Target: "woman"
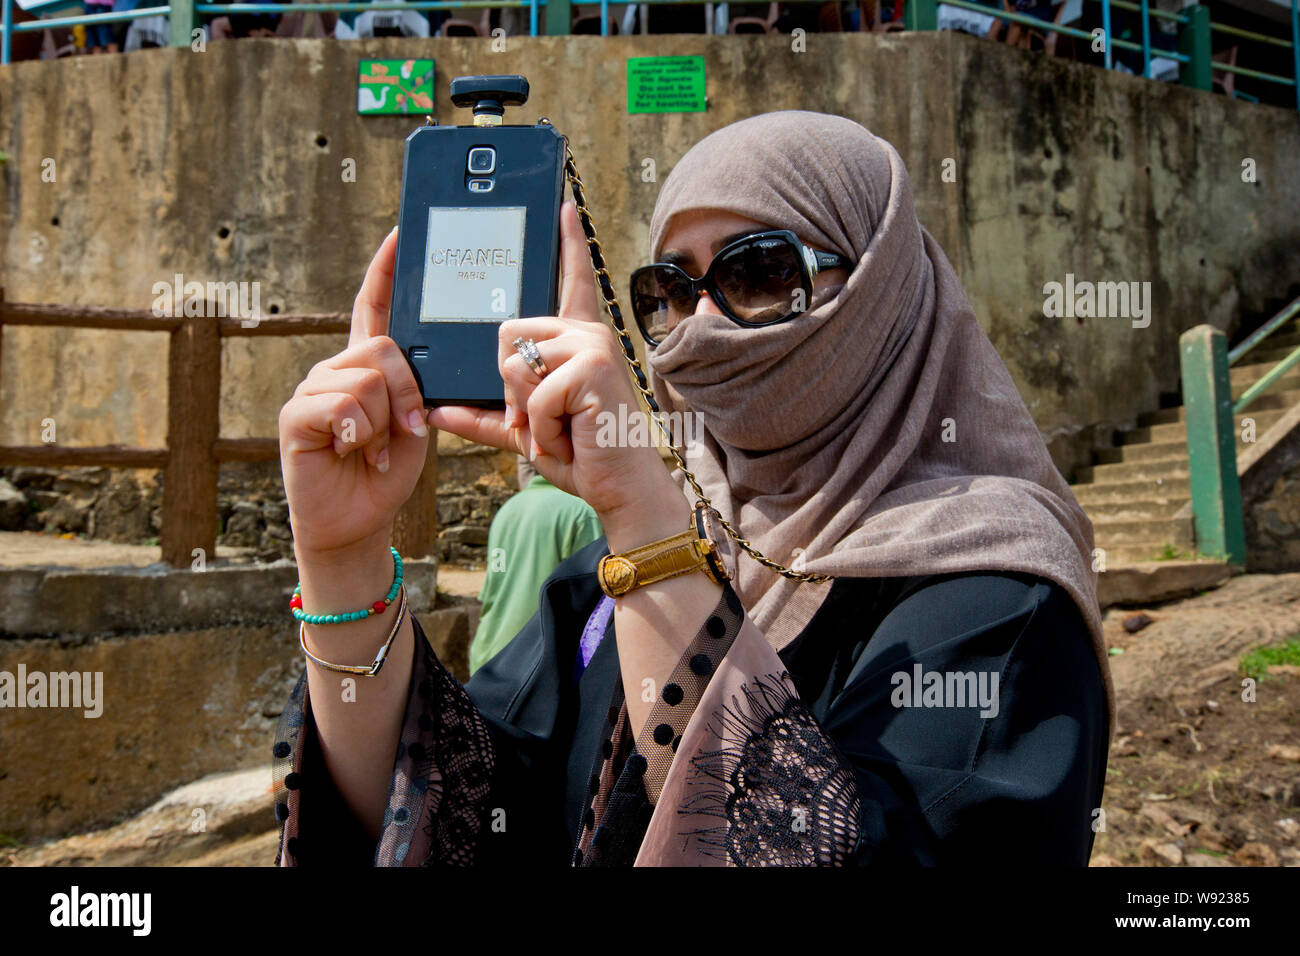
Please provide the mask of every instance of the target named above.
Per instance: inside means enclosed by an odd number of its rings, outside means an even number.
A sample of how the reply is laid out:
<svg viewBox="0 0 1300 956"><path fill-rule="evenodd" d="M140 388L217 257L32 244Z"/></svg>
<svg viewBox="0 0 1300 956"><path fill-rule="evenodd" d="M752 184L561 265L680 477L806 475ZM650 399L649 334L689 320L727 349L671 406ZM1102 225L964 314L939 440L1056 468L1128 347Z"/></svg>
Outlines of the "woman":
<svg viewBox="0 0 1300 956"><path fill-rule="evenodd" d="M941 864L979 861L1085 864L1104 780L1111 696L1095 593L1091 527L1057 471L1009 375L973 316L949 261L914 216L909 180L897 151L853 121L801 110L750 117L707 136L684 156L663 185L650 227L652 260L670 260L708 281L690 286L664 265L636 273L633 301L660 407L702 416L701 438L686 448L686 464L723 518L770 560L792 565L792 578L742 556L730 581L682 572L609 599L598 562L685 531L694 499L680 468L669 475L654 448L598 441L600 416L637 406L616 336L600 319L585 240L571 202L562 208L563 286L559 315L504 322L499 353L508 405L504 413L446 407L427 414L429 425L531 456L542 475L591 504L607 534L560 565L541 589L537 616L462 689L432 655L416 622L402 619L380 674L348 680L330 667L367 664L391 632L392 614L303 629L309 665L286 710L275 745L282 863L684 865ZM381 244L357 298L348 349L315 367L280 414L282 459L306 611L337 614L398 593L388 542L394 514L415 486L428 440L422 401L400 352L385 334L395 235ZM796 234L795 272L753 268L788 240L744 235L775 230ZM810 287L808 301L751 310L766 295ZM535 340L541 375L510 343Z"/></svg>

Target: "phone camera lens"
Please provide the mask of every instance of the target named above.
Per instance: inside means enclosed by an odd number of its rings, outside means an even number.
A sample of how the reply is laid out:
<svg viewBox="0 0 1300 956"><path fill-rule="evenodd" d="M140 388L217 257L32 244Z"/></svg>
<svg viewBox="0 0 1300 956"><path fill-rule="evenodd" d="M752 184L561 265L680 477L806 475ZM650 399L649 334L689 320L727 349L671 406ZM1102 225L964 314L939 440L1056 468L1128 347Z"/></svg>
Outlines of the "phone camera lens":
<svg viewBox="0 0 1300 956"><path fill-rule="evenodd" d="M495 165L495 150L491 147L477 147L470 150L468 161L468 171L473 174L487 174L493 172Z"/></svg>

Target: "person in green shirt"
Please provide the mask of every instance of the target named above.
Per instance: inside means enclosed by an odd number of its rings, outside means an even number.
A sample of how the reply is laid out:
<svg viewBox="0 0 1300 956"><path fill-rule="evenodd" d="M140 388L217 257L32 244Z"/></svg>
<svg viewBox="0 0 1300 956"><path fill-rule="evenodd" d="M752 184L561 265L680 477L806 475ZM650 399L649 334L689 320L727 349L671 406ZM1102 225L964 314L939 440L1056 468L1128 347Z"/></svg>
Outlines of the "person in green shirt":
<svg viewBox="0 0 1300 956"><path fill-rule="evenodd" d="M468 654L471 675L506 646L538 610L540 587L559 563L605 534L593 508L582 499L564 492L539 474L527 459L520 456L518 467L520 491L507 500L494 517L489 530L487 574L479 596L483 611Z"/></svg>

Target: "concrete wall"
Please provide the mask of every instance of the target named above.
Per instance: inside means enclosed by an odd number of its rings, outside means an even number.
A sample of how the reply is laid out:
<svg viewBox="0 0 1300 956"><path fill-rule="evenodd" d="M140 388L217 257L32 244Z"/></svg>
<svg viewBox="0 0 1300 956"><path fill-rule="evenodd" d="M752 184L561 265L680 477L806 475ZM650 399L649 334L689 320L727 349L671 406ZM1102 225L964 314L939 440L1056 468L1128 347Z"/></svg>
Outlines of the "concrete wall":
<svg viewBox="0 0 1300 956"><path fill-rule="evenodd" d="M995 45L953 37L953 75L962 91L954 119L958 154L967 167L952 195L959 214L961 275L983 323L1010 368L1063 468L1083 460L1092 437L1108 444L1110 427L1158 406L1160 394L1178 391L1177 337L1203 321L1230 332L1241 314L1269 309L1300 282L1300 181L1294 175L1300 124L1295 114L1037 56L1010 53ZM1049 319L1043 315L1043 283L1064 280L1067 273L1092 281L1150 281L1153 306L1151 325L1143 330L1122 319ZM1245 159L1254 160L1255 182L1242 181Z"/></svg>
<svg viewBox="0 0 1300 956"><path fill-rule="evenodd" d="M202 573L164 569L0 569L0 670L9 682L24 674L99 673L100 691L91 717L86 707L14 706L0 710L0 835L26 839L62 836L70 831L110 824L149 805L161 794L212 772L265 766L270 786L270 751L275 723L304 665L294 622L283 611L297 575L291 563L284 562L273 567L217 567ZM406 564L410 602L440 660L462 681L468 680L468 646L477 622L477 602L435 594L436 564L415 559Z"/></svg>
<svg viewBox="0 0 1300 956"><path fill-rule="evenodd" d="M9 300L149 307L154 283L178 273L203 281L261 281L264 307L296 312L348 309L372 251L396 219L403 139L416 122L406 118L358 118L354 107L357 58L433 56L439 122L465 122L446 101L446 82L458 74L522 72L531 79L532 101L513 115L517 123L547 115L569 136L619 290L645 250L657 184L642 182L643 159L655 159L659 182L694 141L730 121L771 109L806 108L849 115L896 144L910 167L922 220L946 248L1064 470L1086 460L1088 449L1177 387L1176 338L1200 321L1228 328L1242 311L1263 310L1300 274L1300 179L1289 174L1300 151L1300 122L1292 111L1246 104L946 33L895 36L813 35L805 52L792 52L789 37L512 38L503 54L473 39L213 42L202 55L185 49L15 65L0 72L0 147L8 152L0 211L0 281ZM0 378L0 442L36 443L43 417L55 417L62 443L161 445L165 439L166 382L160 334L7 329ZM223 348L223 436L273 436L279 408L312 364L344 347L343 337L227 340ZM697 114L627 115L625 102L626 56L703 53L707 61L709 110ZM1094 281L1151 281L1154 307L1150 328L1134 330L1125 319L1046 319L1042 286L1069 273ZM1257 183L1242 182L1242 159L1255 160ZM342 181L341 162L356 160L357 182ZM45 158L55 160L56 183L41 182ZM956 182L943 182L943 160L951 158Z"/></svg>

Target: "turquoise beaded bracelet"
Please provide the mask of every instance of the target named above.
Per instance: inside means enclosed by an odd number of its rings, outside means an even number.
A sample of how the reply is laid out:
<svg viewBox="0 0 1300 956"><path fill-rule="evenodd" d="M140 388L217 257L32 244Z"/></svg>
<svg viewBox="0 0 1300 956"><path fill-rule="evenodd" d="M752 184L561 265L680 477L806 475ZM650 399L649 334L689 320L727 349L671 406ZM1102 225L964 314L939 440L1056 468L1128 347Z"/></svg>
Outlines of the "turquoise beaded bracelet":
<svg viewBox="0 0 1300 956"><path fill-rule="evenodd" d="M395 576L392 586L384 599L376 602L371 607L352 612L333 614L309 614L302 611L301 582L295 587L290 603L291 613L296 620L314 625L344 623L360 620L383 612L391 605L398 594L403 582L403 569L402 560L397 550L390 545L390 550L394 560Z"/></svg>

